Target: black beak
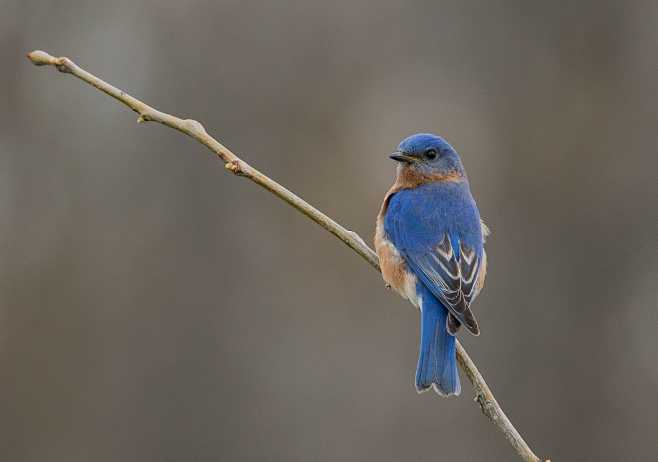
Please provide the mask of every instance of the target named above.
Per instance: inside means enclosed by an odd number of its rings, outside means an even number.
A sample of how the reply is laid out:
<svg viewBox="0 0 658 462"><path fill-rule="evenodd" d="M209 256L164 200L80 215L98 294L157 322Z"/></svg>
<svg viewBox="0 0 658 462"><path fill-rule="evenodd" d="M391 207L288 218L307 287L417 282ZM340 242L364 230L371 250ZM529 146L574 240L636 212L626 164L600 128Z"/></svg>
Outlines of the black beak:
<svg viewBox="0 0 658 462"><path fill-rule="evenodd" d="M402 152L398 151L394 152L389 157L395 161L410 164L416 162L416 158Z"/></svg>

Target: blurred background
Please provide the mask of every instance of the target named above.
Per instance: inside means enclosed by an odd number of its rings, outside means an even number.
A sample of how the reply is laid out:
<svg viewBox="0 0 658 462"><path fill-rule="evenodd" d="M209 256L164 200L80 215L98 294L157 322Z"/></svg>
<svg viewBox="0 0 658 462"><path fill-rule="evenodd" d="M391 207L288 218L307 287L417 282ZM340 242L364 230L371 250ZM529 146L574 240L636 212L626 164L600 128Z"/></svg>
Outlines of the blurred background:
<svg viewBox="0 0 658 462"><path fill-rule="evenodd" d="M447 400L413 391L419 320L412 307L385 288L379 274L335 238L249 181L231 176L207 150L177 132L155 124L136 125L136 114L75 79L28 63L24 53L36 48L67 56L100 77L164 111L196 119L234 151L370 242L379 205L393 178L394 166L387 156L408 134L427 130L444 135L461 153L483 216L492 229L488 285L474 307L484 334L461 338L513 422L538 454L556 461L658 460L658 352L656 286L658 274L658 129L658 3L651 1L607 2L311 1L0 1L0 98L0 456L7 461L296 461L517 460L506 440L480 413L465 378L462 397Z"/></svg>

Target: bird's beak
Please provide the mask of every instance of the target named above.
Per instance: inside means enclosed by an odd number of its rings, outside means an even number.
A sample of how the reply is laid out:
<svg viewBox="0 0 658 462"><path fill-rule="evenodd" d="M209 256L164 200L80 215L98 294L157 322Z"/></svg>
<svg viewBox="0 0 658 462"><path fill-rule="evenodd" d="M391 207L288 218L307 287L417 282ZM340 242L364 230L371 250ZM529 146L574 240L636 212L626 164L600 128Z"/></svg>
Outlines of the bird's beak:
<svg viewBox="0 0 658 462"><path fill-rule="evenodd" d="M417 160L416 158L402 152L398 151L394 152L389 157L395 161L410 164L416 162Z"/></svg>

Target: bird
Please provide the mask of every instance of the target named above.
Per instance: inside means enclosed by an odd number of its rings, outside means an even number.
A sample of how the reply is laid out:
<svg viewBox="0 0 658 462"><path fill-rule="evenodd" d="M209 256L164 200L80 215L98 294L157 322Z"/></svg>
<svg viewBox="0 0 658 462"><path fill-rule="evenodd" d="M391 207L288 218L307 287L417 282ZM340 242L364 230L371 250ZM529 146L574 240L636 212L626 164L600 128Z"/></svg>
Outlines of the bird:
<svg viewBox="0 0 658 462"><path fill-rule="evenodd" d="M395 181L386 194L377 217L374 242L385 284L420 309L420 345L415 381L416 390L420 393L432 388L443 397L460 395L461 389L456 358L456 335L462 326L475 337L480 334L479 325L470 307L483 288L487 270L487 256L483 245L490 231L482 219L470 189L469 182L459 154L444 138L430 133L418 133L403 139L390 157L397 164Z"/></svg>

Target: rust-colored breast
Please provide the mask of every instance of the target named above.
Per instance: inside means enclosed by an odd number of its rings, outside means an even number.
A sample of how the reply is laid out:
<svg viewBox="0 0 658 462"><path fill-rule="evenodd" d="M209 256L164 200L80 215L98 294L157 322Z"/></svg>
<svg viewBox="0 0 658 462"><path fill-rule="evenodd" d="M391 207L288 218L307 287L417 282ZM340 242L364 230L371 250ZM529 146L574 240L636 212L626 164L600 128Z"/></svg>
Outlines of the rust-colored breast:
<svg viewBox="0 0 658 462"><path fill-rule="evenodd" d="M404 298L408 300L417 307L418 305L416 290L416 277L408 268L405 261L391 241L387 238L384 228L384 219L389 200L394 192L393 188L387 194L377 219L376 230L374 241L375 247L379 260L383 278L386 283Z"/></svg>

